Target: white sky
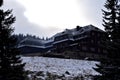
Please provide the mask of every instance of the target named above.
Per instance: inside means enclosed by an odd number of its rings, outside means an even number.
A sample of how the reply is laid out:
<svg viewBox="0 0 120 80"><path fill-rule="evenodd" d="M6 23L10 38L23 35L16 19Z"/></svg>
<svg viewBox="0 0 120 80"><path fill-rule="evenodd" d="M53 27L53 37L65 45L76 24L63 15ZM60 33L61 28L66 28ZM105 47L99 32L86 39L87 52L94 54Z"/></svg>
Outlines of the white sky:
<svg viewBox="0 0 120 80"><path fill-rule="evenodd" d="M26 7L25 17L26 16L30 21L42 26L46 27L53 26L58 27L64 29L69 27L71 27L69 28L74 27L79 24L84 25L89 24L91 23L87 21L87 24L85 19L83 15L82 17L83 14L79 14L83 11L82 7L80 12L80 7L78 3L76 2L79 0L35 0L37 1L33 0L20 0L18 1Z"/></svg>
<svg viewBox="0 0 120 80"><path fill-rule="evenodd" d="M59 32L67 28L75 28L77 25L82 26L88 25L91 24L95 25L95 26L100 28L103 29L102 25L102 14L101 9L103 8L103 4L105 0L14 0L12 1L17 1L20 5L24 7L24 9L23 13L26 18L29 22L37 25L36 29L35 27L31 27L31 30L26 30L26 32L22 27L20 28L16 28L16 32L21 33L29 33L41 36L51 36L58 32ZM18 5L12 5L13 10L16 10L13 8ZM19 16L16 16L18 21L20 20ZM18 15L20 12L17 10L16 15ZM8 1L10 5L10 0L6 0L7 3ZM41 33L40 34L39 29L41 29ZM21 21L21 23L24 23L22 20ZM34 31L32 31L33 28ZM25 28L28 29L30 28ZM21 25L20 23L19 25ZM18 22L17 23L18 25Z"/></svg>

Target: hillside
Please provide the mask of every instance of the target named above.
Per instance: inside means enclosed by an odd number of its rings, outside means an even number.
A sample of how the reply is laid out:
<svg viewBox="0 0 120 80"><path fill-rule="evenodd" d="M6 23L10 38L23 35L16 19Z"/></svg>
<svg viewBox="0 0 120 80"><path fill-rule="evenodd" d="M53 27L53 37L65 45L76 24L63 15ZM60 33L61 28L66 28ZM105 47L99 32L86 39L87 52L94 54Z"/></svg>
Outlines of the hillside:
<svg viewBox="0 0 120 80"><path fill-rule="evenodd" d="M97 75L98 73L93 70L92 67L95 67L95 64L99 62L91 61L80 60L66 59L51 58L39 57L22 57L24 63L25 61L26 63L25 69L33 72L39 72L41 71L45 73L45 74L49 72L49 73L59 75L63 75L68 74L70 76L86 75L90 76L88 75Z"/></svg>

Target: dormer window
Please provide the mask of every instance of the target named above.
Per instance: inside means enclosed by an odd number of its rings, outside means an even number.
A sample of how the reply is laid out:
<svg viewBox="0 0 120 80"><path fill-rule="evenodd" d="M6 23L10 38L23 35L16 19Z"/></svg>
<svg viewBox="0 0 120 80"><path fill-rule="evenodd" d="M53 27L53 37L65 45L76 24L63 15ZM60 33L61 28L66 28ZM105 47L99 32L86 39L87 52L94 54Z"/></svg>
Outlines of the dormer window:
<svg viewBox="0 0 120 80"><path fill-rule="evenodd" d="M81 29L80 32L83 32L85 30Z"/></svg>

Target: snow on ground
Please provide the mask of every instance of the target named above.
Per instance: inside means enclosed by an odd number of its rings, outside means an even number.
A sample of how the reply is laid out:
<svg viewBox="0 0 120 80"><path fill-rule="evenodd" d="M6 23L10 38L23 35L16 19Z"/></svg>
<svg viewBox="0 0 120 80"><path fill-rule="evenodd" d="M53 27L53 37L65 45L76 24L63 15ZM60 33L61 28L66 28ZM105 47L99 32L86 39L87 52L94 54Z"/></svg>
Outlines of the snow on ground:
<svg viewBox="0 0 120 80"><path fill-rule="evenodd" d="M81 74L82 75L94 75L99 74L92 69L92 68L97 66L94 65L98 63L99 62L91 61L82 60L68 59L61 59L55 58L39 57L22 57L24 63L25 61L26 65L25 68L26 70L35 71L41 71L60 74L65 74L65 73L67 70L70 74L75 75Z"/></svg>

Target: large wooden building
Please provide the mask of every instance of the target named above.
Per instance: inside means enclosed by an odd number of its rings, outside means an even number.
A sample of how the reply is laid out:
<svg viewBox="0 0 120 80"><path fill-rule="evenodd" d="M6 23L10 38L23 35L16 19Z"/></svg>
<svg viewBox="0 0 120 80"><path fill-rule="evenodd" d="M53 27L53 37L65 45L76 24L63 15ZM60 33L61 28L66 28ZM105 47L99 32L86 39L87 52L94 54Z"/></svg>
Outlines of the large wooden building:
<svg viewBox="0 0 120 80"><path fill-rule="evenodd" d="M72 29L67 29L64 31L55 35L54 38L54 40L53 45L55 50L59 51L63 51L63 50L68 48L69 50L69 48L74 50L77 49L80 51L90 52L97 53L103 53L105 52L104 49L103 50L101 46L100 48L100 43L101 39L105 36L105 32L103 30L99 29L98 28L93 26L94 25L87 25L89 26L81 27L77 26L76 28Z"/></svg>
<svg viewBox="0 0 120 80"><path fill-rule="evenodd" d="M65 51L71 51L75 52L73 51L79 52L80 56L87 57L89 54L89 57L95 57L99 56L98 57L104 54L105 53L107 53L105 49L101 47L101 46L100 42L105 35L105 32L102 30L92 25L87 25L89 26L85 26L83 27L77 26L76 28L72 29L67 29L62 32L55 34L50 40L44 41L39 41L41 40L37 41L33 40L32 41L36 42L36 44L31 44L33 43L28 41L30 41L31 39L30 40L28 39L23 41L20 45L22 44L22 46L20 46L20 47L24 54L25 52L23 51L28 51L29 53L33 51L34 52L50 52L52 51L58 53L63 53ZM29 44L28 46L28 42L30 43ZM25 44L26 42L27 44L27 45ZM31 48L32 46L32 50ZM24 50L25 48L26 50Z"/></svg>
<svg viewBox="0 0 120 80"><path fill-rule="evenodd" d="M53 46L52 47L53 39L48 41L42 40L38 40L31 38L25 38L24 40L20 41L20 42L18 46L18 47L21 52L21 54L29 54L42 53L49 51Z"/></svg>
<svg viewBox="0 0 120 80"><path fill-rule="evenodd" d="M81 27L77 26L76 28L72 29L67 29L64 31L55 35L54 38L53 47L53 51L55 51L59 53L61 53L67 50L69 51L73 51L73 52L75 51L81 55L78 56L81 56L85 58L85 57L89 57L94 58L103 57L104 54L108 52L102 47L100 41L101 43L101 41L105 36L105 32L102 30L92 25L88 25L88 26Z"/></svg>

